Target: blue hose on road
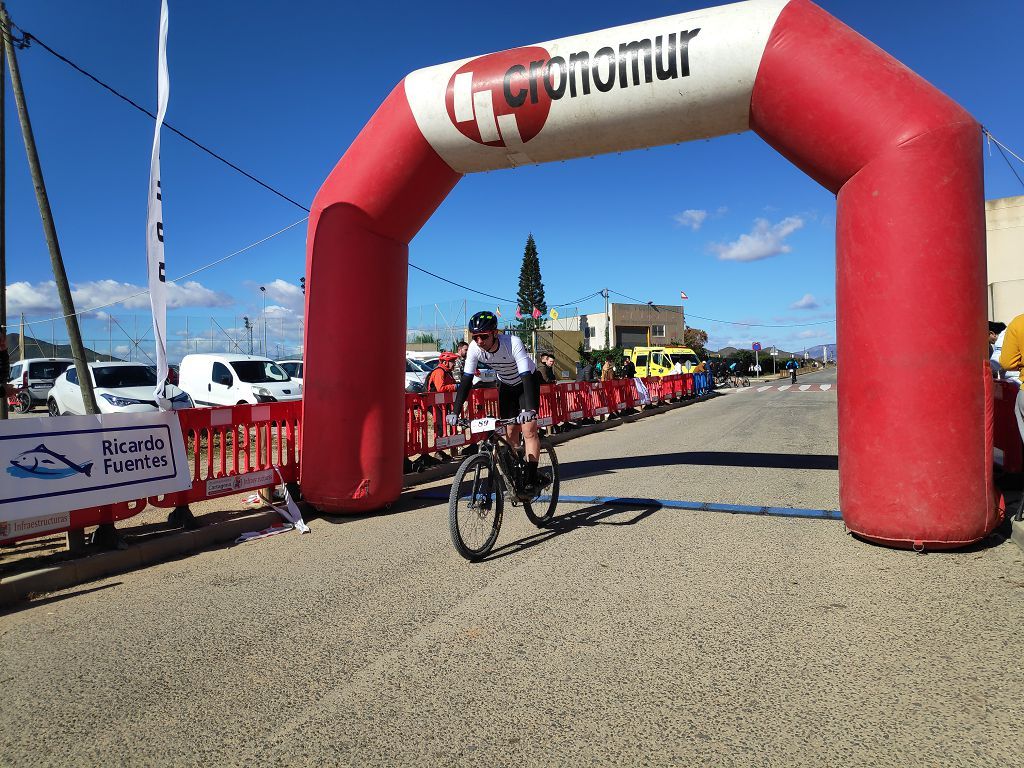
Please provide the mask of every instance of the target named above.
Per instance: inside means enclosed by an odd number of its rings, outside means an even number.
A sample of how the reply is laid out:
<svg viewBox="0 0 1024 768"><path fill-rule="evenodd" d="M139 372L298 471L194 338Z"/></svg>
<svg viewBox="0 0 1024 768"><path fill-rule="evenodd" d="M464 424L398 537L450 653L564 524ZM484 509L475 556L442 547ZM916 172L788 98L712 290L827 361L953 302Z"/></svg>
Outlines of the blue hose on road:
<svg viewBox="0 0 1024 768"><path fill-rule="evenodd" d="M842 520L841 513L837 510L721 504L707 502L683 501L642 498L596 496L560 496L559 503L596 505L601 504L620 506L654 506L663 508L751 515L828 520ZM431 491L418 494L414 498L421 499L448 499L449 493ZM551 501L549 495L541 495L537 500L543 502Z"/></svg>

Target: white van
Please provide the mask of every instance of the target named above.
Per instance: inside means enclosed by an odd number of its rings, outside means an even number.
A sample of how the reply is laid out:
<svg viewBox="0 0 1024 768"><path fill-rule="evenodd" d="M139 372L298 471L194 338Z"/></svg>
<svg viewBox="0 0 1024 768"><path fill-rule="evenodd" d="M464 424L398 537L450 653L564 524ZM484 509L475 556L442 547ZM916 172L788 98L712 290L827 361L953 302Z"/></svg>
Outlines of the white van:
<svg viewBox="0 0 1024 768"><path fill-rule="evenodd" d="M291 378L277 363L266 357L237 354L188 354L181 360L178 387L190 395L197 406L249 404L298 400L302 394L302 386Z"/></svg>

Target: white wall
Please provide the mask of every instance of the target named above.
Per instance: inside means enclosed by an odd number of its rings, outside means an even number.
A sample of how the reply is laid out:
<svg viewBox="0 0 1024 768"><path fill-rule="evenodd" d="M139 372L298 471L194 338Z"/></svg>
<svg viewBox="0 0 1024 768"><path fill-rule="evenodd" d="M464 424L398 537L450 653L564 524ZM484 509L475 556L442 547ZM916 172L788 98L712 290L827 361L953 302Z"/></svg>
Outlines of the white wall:
<svg viewBox="0 0 1024 768"><path fill-rule="evenodd" d="M989 319L1008 323L1016 316L1024 313L1024 196L1016 196L985 201L986 219Z"/></svg>

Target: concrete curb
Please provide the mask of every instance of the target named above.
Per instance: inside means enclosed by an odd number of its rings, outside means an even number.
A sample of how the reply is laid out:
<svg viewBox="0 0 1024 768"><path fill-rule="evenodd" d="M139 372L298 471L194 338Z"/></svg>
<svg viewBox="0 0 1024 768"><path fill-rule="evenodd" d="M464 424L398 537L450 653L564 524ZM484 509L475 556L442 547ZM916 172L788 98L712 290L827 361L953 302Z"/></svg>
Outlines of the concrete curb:
<svg viewBox="0 0 1024 768"><path fill-rule="evenodd" d="M1016 521L1011 517L1010 521L1011 525L1011 540L1024 552L1024 521Z"/></svg>
<svg viewBox="0 0 1024 768"><path fill-rule="evenodd" d="M282 519L274 510L262 511L224 522L211 524L197 529L166 534L150 540L130 544L126 549L98 553L90 556L66 561L53 566L34 571L11 575L0 580L0 610L26 600L30 595L61 590L97 579L150 565L233 540L243 533L263 529Z"/></svg>
<svg viewBox="0 0 1024 768"><path fill-rule="evenodd" d="M250 515L189 530L164 534L149 540L130 543L127 548L64 561L50 567L0 578L0 610L21 604L32 595L62 590L87 582L151 565L233 540L246 531L260 530L282 520L274 510L261 510ZM715 398L718 394L712 392L693 399L656 406L642 411L549 437L555 446L575 438L603 431L617 426ZM453 476L461 461L452 461L415 474L406 475L403 491Z"/></svg>

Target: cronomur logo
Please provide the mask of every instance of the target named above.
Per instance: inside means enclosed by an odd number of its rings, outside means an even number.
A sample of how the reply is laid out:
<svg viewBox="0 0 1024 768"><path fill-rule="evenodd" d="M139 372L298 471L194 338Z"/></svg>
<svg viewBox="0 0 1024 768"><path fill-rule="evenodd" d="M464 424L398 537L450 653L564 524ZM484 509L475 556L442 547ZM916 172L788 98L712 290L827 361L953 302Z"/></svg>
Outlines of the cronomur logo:
<svg viewBox="0 0 1024 768"><path fill-rule="evenodd" d="M481 57L464 64L451 76L446 93L446 107L453 125L470 140L489 146L513 148L528 142L539 134L547 121L553 101L580 98L690 76L690 43L701 30L697 28L601 47L595 51L579 50L564 56L551 56L547 50L538 46L514 49Z"/></svg>
<svg viewBox="0 0 1024 768"><path fill-rule="evenodd" d="M529 141L539 134L548 117L552 101L549 95L533 81L533 97L522 100L512 99L514 106L506 98L506 89L516 94L524 91L530 95L529 65L531 61L549 59L549 53L541 47L529 47L509 50L481 57L464 64L451 76L446 93L446 107L453 125L466 137L481 144L513 148Z"/></svg>

